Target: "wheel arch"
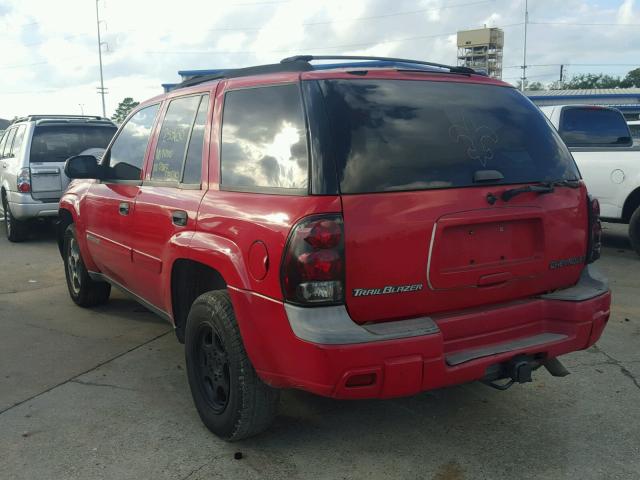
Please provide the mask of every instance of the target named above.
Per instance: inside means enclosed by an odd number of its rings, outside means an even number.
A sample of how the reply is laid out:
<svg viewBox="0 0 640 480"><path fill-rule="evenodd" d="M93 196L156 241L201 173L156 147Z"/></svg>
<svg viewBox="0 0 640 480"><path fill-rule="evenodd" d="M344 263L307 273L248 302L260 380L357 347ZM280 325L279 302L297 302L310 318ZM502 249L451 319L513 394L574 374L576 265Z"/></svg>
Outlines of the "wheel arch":
<svg viewBox="0 0 640 480"><path fill-rule="evenodd" d="M640 187L638 187L629 194L625 200L622 212L622 218L624 222L628 223L635 210L640 206Z"/></svg>
<svg viewBox="0 0 640 480"><path fill-rule="evenodd" d="M64 235L66 230L68 226L75 222L72 214L68 210L64 208L60 208L58 221L56 227L56 238L60 254L63 255L64 241Z"/></svg>
<svg viewBox="0 0 640 480"><path fill-rule="evenodd" d="M194 301L202 294L209 291L226 289L227 283L219 270L211 266L189 258L178 258L173 262L170 277L171 307L174 324L178 338L182 343L184 339L184 330L189 312Z"/></svg>

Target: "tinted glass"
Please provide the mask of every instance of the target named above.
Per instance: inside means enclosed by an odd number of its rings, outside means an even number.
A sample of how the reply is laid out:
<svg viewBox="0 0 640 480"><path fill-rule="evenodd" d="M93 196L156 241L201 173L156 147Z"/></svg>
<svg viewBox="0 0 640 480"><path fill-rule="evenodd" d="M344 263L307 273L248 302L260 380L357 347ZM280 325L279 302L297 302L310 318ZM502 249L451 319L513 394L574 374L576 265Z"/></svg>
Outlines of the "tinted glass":
<svg viewBox="0 0 640 480"><path fill-rule="evenodd" d="M200 96L189 96L191 97L178 98L171 101L161 127L155 153L151 179L158 181L172 181L177 182L181 180L183 164L190 132L194 121L200 100Z"/></svg>
<svg viewBox="0 0 640 480"><path fill-rule="evenodd" d="M480 170L498 170L505 178L494 183L519 183L580 177L569 152L542 114L534 105L513 88L484 85L421 81L379 80L329 80L321 82L333 130L333 140L341 192L354 193L474 186L474 173Z"/></svg>
<svg viewBox="0 0 640 480"><path fill-rule="evenodd" d="M640 139L640 124L638 125L629 125L629 128L632 136L635 142L635 143L639 143Z"/></svg>
<svg viewBox="0 0 640 480"><path fill-rule="evenodd" d="M157 112L159 105L157 104L142 109L132 116L120 131L112 146L108 155L105 159L108 167L106 174L107 178L119 180L139 180L141 177L141 173L148 142Z"/></svg>
<svg viewBox="0 0 640 480"><path fill-rule="evenodd" d="M6 139L6 141L3 147L2 154L3 157L7 157L9 154L11 147L12 143L16 133L16 128L9 130L7 134L5 135Z"/></svg>
<svg viewBox="0 0 640 480"><path fill-rule="evenodd" d="M10 154L12 156L17 156L19 153L23 142L24 136L26 129L25 125L21 125L17 127L15 136L11 147Z"/></svg>
<svg viewBox="0 0 640 480"><path fill-rule="evenodd" d="M209 101L209 96L205 94L202 98L195 121L191 135L188 148L183 177L183 183L190 184L201 184L202 159L203 149L204 133L207 117Z"/></svg>
<svg viewBox="0 0 640 480"><path fill-rule="evenodd" d="M270 187L290 189L306 189L308 177L308 159L306 139L306 132L298 84L247 89L228 92L225 97L222 135L221 162L222 185L244 187Z"/></svg>
<svg viewBox="0 0 640 480"><path fill-rule="evenodd" d="M593 108L566 108L562 111L559 130L562 138L568 146L624 146L632 144L627 125L622 114L617 111L595 107Z"/></svg>
<svg viewBox="0 0 640 480"><path fill-rule="evenodd" d="M115 126L64 125L60 126L50 125L40 125L35 127L30 150L30 162L63 162L70 157L76 155L89 148L105 148L117 130Z"/></svg>

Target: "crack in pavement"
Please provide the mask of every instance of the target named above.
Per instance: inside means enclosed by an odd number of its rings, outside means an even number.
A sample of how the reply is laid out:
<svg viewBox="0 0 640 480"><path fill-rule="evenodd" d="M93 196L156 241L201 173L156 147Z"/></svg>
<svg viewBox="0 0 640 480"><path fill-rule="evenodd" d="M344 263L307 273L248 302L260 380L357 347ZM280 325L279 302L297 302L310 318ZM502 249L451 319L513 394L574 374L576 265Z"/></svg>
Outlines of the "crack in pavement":
<svg viewBox="0 0 640 480"><path fill-rule="evenodd" d="M74 383L87 386L104 387L131 391L135 391L135 389L112 384L95 382L87 381L83 381L75 378L70 380L69 379L69 383Z"/></svg>
<svg viewBox="0 0 640 480"><path fill-rule="evenodd" d="M5 413L34 399L63 385L76 380L80 377L101 367L123 356L149 344L158 339L172 332L172 329L171 329L144 342L110 358L70 378L48 388L42 391L1 410L0 411L0 415Z"/></svg>
<svg viewBox="0 0 640 480"><path fill-rule="evenodd" d="M596 344L591 347L596 351L603 354L608 360L606 364L614 365L618 367L623 375L631 379L635 386L640 390L640 383L638 379L634 376L632 372L627 369L622 363L622 362L618 360L600 348Z"/></svg>

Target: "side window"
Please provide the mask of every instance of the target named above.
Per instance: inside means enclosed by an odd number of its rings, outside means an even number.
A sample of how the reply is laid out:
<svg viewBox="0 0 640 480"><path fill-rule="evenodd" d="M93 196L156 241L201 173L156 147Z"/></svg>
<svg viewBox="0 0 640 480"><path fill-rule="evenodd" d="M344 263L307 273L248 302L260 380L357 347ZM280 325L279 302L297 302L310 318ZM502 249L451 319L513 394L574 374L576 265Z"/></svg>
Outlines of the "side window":
<svg viewBox="0 0 640 480"><path fill-rule="evenodd" d="M10 157L10 152L14 137L15 137L16 129L14 128L15 129L10 129L5 136L6 137L6 141L3 147L2 154L1 156L4 158Z"/></svg>
<svg viewBox="0 0 640 480"><path fill-rule="evenodd" d="M602 147L619 146L624 147L632 144L629 130L622 114L618 111L606 108L592 107L569 107L564 109L561 115L559 133L567 146L574 147L598 146Z"/></svg>
<svg viewBox="0 0 640 480"><path fill-rule="evenodd" d="M180 182L182 178L183 167L190 135L201 98L200 96L191 96L174 99L170 102L160 131L154 157L151 180L158 181Z"/></svg>
<svg viewBox="0 0 640 480"><path fill-rule="evenodd" d="M24 124L17 127L16 132L9 154L9 156L14 157L18 155L20 151L22 144L26 128Z"/></svg>
<svg viewBox="0 0 640 480"><path fill-rule="evenodd" d="M204 137L204 133L207 119L207 115L209 103L209 96L207 95L202 97L195 120L188 147L182 182L186 184L201 184L202 161Z"/></svg>
<svg viewBox="0 0 640 480"><path fill-rule="evenodd" d="M146 149L158 110L159 105L157 104L142 109L132 116L126 124L122 127L109 152L104 158L104 165L106 169L106 178L117 180L140 180Z"/></svg>
<svg viewBox="0 0 640 480"><path fill-rule="evenodd" d="M257 188L306 189L308 184L308 159L306 130L298 85L282 85L232 91L226 92L223 116L221 155L221 184L225 186L248 189Z"/></svg>
<svg viewBox="0 0 640 480"><path fill-rule="evenodd" d="M7 131L5 131L0 139L0 159L3 155L3 153L4 147L8 138L9 132Z"/></svg>

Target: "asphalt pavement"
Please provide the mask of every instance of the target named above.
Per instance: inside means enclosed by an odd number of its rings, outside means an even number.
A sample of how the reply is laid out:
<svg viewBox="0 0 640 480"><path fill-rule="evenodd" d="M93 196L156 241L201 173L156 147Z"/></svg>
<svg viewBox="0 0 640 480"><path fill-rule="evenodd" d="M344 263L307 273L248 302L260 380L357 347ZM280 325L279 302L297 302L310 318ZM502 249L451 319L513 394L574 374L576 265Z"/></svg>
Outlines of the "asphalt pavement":
<svg viewBox="0 0 640 480"><path fill-rule="evenodd" d="M185 374L183 352L169 325L117 291L107 305L89 310L76 307L68 297L63 270L52 228L40 224L28 242L10 245L0 226L0 479L317 479L424 479L447 480L478 479L640 479L640 258L630 249L624 226L606 225L604 255L597 265L609 277L614 296L612 317L600 342L588 350L562 357L572 374L565 378L553 378L544 370L536 371L534 382L499 392L477 383L423 393L410 398L382 401L335 401L296 391L283 392L278 420L267 433L232 445L216 439L201 423L192 403Z"/></svg>

